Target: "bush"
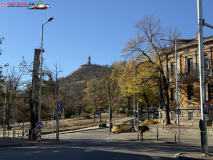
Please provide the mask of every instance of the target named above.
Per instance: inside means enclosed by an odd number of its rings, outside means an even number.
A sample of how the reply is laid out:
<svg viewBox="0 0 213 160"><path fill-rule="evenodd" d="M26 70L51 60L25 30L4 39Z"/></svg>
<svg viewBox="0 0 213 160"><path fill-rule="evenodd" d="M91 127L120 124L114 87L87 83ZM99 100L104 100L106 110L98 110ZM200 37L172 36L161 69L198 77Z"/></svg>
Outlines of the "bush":
<svg viewBox="0 0 213 160"><path fill-rule="evenodd" d="M119 110L119 114L125 114L125 111L121 110Z"/></svg>
<svg viewBox="0 0 213 160"><path fill-rule="evenodd" d="M114 113L118 114L119 112L119 110L115 110Z"/></svg>
<svg viewBox="0 0 213 160"><path fill-rule="evenodd" d="M133 115L133 111L131 110L126 110L126 116Z"/></svg>
<svg viewBox="0 0 213 160"><path fill-rule="evenodd" d="M150 119L146 119L145 121L140 124L141 125L143 126L150 125L158 123L156 120Z"/></svg>
<svg viewBox="0 0 213 160"><path fill-rule="evenodd" d="M83 113L81 116L85 119L90 119L91 118L89 114L87 113Z"/></svg>

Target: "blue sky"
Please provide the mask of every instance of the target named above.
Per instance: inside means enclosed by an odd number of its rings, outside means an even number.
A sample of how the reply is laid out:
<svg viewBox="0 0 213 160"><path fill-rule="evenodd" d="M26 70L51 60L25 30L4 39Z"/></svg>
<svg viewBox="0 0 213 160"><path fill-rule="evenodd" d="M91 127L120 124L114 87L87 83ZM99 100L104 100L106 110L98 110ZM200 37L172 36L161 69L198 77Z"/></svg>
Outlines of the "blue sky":
<svg viewBox="0 0 213 160"><path fill-rule="evenodd" d="M44 27L44 47L45 51L44 55L45 63L48 67L53 69L54 62L62 63L63 71L62 76L66 76L79 68L82 64L86 64L90 55L92 64L109 65L116 61L122 60L120 51L124 48L126 42L135 37L136 31L134 27L134 23L141 19L146 15L153 14L155 18L161 18L163 27L178 26L182 33L182 37L187 39L194 38L198 30L197 17L197 0L59 0L44 0L42 4L49 4L51 8L44 10L31 10L24 8L4 6L5 8L0 7L1 20L0 24L0 36L5 38L1 46L3 53L0 57L0 65L7 63L11 66L18 66L24 55L27 62L33 61L34 53L34 48L39 48L41 45L41 27L49 18L54 17L52 21L47 23ZM203 17L206 22L213 25L213 0L203 0ZM213 30L205 27L204 32L205 37L213 35ZM26 0L24 2L33 2L37 4L39 2ZM1 0L1 5L7 2ZM6 1L8 2L21 2L23 1Z"/></svg>

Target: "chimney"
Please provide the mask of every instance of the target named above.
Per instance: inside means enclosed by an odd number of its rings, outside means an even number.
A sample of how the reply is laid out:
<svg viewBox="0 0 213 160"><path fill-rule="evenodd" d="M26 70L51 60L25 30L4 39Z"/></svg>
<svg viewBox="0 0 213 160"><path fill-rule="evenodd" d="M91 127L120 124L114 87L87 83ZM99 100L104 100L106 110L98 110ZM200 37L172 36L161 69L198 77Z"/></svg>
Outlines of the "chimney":
<svg viewBox="0 0 213 160"><path fill-rule="evenodd" d="M196 40L198 40L198 32L196 32Z"/></svg>

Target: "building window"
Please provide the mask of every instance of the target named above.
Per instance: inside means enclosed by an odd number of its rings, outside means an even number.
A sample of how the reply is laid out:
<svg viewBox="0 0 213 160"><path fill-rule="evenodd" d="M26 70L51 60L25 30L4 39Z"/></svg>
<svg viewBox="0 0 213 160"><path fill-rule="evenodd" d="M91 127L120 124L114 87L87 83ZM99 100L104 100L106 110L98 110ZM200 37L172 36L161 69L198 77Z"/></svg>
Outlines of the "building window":
<svg viewBox="0 0 213 160"><path fill-rule="evenodd" d="M209 69L208 66L208 56L206 55L204 55L204 70L208 70Z"/></svg>
<svg viewBox="0 0 213 160"><path fill-rule="evenodd" d="M193 58L188 58L187 61L188 69L188 73L192 73L193 71Z"/></svg>
<svg viewBox="0 0 213 160"><path fill-rule="evenodd" d="M193 100L194 98L194 94L193 85L189 85L188 88L188 100Z"/></svg>
<svg viewBox="0 0 213 160"><path fill-rule="evenodd" d="M171 75L175 75L175 65L176 63L175 62L171 62Z"/></svg>
<svg viewBox="0 0 213 160"><path fill-rule="evenodd" d="M176 120L176 114L177 113L173 112L171 114L171 120Z"/></svg>
<svg viewBox="0 0 213 160"><path fill-rule="evenodd" d="M188 112L188 120L193 120L193 112Z"/></svg>
<svg viewBox="0 0 213 160"><path fill-rule="evenodd" d="M176 99L176 88L171 88L171 101L175 101Z"/></svg>

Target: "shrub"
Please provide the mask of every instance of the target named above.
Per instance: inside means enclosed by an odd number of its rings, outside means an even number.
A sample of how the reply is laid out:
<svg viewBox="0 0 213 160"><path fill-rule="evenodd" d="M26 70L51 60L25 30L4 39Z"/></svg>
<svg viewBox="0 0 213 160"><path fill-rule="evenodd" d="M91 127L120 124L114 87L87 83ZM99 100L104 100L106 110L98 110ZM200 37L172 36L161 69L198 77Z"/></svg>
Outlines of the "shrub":
<svg viewBox="0 0 213 160"><path fill-rule="evenodd" d="M145 121L140 124L141 125L143 126L150 125L158 123L156 120L150 119L146 119Z"/></svg>
<svg viewBox="0 0 213 160"><path fill-rule="evenodd" d="M131 110L126 110L126 116L133 115L133 111Z"/></svg>
<svg viewBox="0 0 213 160"><path fill-rule="evenodd" d="M118 114L119 112L119 110L115 110L114 113Z"/></svg>
<svg viewBox="0 0 213 160"><path fill-rule="evenodd" d="M85 119L90 119L91 118L89 114L87 113L82 113L81 116Z"/></svg>
<svg viewBox="0 0 213 160"><path fill-rule="evenodd" d="M120 115L121 114L125 114L125 111L121 110L119 110Z"/></svg>

